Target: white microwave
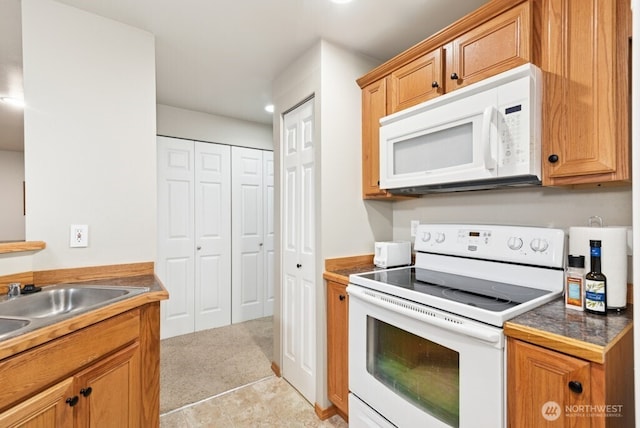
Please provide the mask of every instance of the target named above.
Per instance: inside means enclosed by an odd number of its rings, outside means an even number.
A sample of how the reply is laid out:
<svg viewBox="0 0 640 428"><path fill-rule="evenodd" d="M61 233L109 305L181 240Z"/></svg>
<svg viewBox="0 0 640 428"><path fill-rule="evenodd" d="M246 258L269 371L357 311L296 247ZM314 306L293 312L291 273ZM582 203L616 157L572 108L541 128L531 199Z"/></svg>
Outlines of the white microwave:
<svg viewBox="0 0 640 428"><path fill-rule="evenodd" d="M533 64L526 64L383 118L380 121L380 187L393 193L408 194L483 189L504 186L541 185L541 119L542 71Z"/></svg>

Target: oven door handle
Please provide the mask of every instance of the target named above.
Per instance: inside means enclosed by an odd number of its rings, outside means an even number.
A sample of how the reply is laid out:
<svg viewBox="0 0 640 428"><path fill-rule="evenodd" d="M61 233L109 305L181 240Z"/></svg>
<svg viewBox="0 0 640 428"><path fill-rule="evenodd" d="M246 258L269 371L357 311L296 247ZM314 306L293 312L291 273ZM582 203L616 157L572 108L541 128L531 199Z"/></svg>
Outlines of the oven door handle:
<svg viewBox="0 0 640 428"><path fill-rule="evenodd" d="M373 296L368 292L350 286L347 290L350 295L376 306L380 306L392 311L409 317L445 330L475 338L488 343L497 344L501 342L501 335L496 332L488 331L483 328L468 324L459 324L454 321L449 321L439 318L436 311L413 305L409 302L399 300L391 296L374 294Z"/></svg>

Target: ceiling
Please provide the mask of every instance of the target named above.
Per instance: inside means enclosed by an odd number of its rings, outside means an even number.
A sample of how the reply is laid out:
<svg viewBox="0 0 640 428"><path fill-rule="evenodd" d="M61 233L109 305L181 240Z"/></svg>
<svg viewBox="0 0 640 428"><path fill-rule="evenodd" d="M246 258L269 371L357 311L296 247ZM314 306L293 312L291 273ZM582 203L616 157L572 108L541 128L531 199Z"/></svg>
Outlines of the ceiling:
<svg viewBox="0 0 640 428"><path fill-rule="evenodd" d="M271 82L291 63L321 38L377 60L382 63L483 4L488 0L355 0L347 4L335 4L326 0L115 0L57 0L62 3L148 31L155 35L157 102L176 107L267 124L271 124L271 116L263 110L271 101ZM20 16L20 0L0 0L0 96L22 95L22 62ZM21 111L0 102L0 149L20 150L23 138Z"/></svg>

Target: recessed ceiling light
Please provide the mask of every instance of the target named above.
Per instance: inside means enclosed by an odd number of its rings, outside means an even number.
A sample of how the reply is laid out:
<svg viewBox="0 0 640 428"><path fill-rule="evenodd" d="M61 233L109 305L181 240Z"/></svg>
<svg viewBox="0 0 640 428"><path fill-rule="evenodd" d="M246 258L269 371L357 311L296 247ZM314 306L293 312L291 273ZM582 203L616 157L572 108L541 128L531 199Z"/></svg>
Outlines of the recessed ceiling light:
<svg viewBox="0 0 640 428"><path fill-rule="evenodd" d="M329 0L333 3L338 4L344 4L349 3L353 0Z"/></svg>
<svg viewBox="0 0 640 428"><path fill-rule="evenodd" d="M264 109L266 109L264 110L270 113L273 113L274 111L274 105L270 104L268 105L266 105Z"/></svg>

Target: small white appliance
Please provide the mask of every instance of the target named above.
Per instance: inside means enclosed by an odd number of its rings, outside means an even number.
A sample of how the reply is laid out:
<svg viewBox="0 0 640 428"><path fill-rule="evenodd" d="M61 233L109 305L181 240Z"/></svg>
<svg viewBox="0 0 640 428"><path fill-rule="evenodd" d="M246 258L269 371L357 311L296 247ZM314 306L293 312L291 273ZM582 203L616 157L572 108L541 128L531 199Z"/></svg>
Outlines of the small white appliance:
<svg viewBox="0 0 640 428"><path fill-rule="evenodd" d="M376 267L385 268L410 265L411 263L411 243L408 241L388 241L384 242L375 242L374 251L374 264Z"/></svg>
<svg viewBox="0 0 640 428"><path fill-rule="evenodd" d="M506 426L505 359L505 340L502 327L506 320L561 296L564 282L565 234L561 229L488 225L423 224L418 226L414 248L416 252L415 265L351 275L347 289L349 296L349 420L351 428L376 427L455 427L464 428L487 427L500 428Z"/></svg>
<svg viewBox="0 0 640 428"><path fill-rule="evenodd" d="M468 190L506 186L541 185L541 119L542 71L533 64L525 64L518 67L381 119L380 136L380 187L393 193L408 194L420 194L434 192Z"/></svg>

